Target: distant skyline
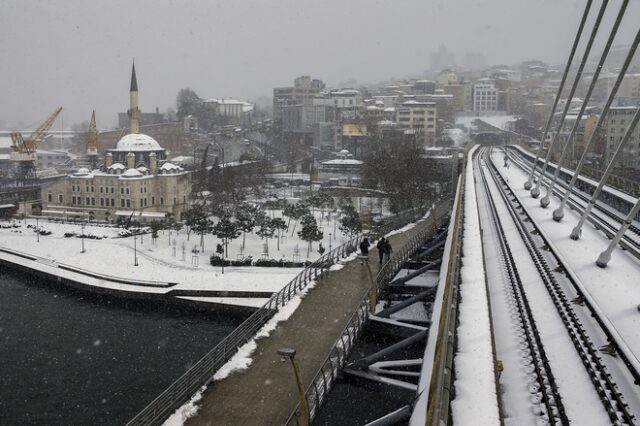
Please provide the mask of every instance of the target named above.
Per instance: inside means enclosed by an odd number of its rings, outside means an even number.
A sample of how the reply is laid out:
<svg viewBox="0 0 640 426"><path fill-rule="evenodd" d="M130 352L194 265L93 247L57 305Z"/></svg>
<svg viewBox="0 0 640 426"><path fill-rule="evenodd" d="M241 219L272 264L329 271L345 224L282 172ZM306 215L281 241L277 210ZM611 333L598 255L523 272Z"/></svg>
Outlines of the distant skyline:
<svg viewBox="0 0 640 426"><path fill-rule="evenodd" d="M310 75L332 85L351 79L367 83L420 74L430 67L429 56L444 44L459 62L465 55L482 53L487 64L513 64L532 59L561 64L567 56L585 1L581 0L458 0L405 0L396 2L361 0L311 2L306 0L246 0L174 2L169 0L63 1L7 0L0 4L0 120L5 121L10 131L20 122L27 127L35 127L59 105L65 108L54 129L88 120L95 108L99 129L116 126L118 112L127 111L131 62L135 57L140 93L140 107L143 112L175 108L175 98L179 89L190 86L202 97L249 99L272 95L273 87L289 85L298 75ZM635 1L631 3L616 44L629 43L636 30L631 17L640 16L640 2ZM613 0L603 30L609 28L621 1Z"/></svg>

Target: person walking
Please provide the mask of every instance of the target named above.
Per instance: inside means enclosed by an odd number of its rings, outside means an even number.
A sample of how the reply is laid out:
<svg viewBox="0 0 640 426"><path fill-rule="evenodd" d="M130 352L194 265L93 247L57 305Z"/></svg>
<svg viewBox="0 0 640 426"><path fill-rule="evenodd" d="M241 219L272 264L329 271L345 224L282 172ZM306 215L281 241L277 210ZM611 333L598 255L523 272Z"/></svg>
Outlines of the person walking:
<svg viewBox="0 0 640 426"><path fill-rule="evenodd" d="M367 237L364 237L362 241L359 246L362 256L364 256L368 257L368 253L370 244Z"/></svg>
<svg viewBox="0 0 640 426"><path fill-rule="evenodd" d="M390 259L392 248L389 240L387 239L385 242L383 249L383 253L385 260L385 262L388 262Z"/></svg>
<svg viewBox="0 0 640 426"><path fill-rule="evenodd" d="M388 241L384 238L386 237L381 237L376 246L378 250L379 259L379 263L382 264L383 259L385 250L385 247Z"/></svg>

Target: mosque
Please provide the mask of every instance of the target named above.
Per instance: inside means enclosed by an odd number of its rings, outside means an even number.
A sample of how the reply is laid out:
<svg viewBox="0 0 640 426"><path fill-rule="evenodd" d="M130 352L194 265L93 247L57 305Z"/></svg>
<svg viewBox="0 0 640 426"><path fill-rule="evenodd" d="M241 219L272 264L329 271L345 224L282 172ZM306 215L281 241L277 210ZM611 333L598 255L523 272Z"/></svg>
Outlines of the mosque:
<svg viewBox="0 0 640 426"><path fill-rule="evenodd" d="M63 179L42 187L42 215L46 216L110 221L115 222L119 218L133 218L144 223L169 217L179 221L187 209L191 190L191 175L179 166L166 161L166 150L153 138L140 132L137 79L134 64L132 68L129 117L131 133L122 137L113 149L108 149L103 162L99 167L82 168ZM97 149L87 146L87 157L94 157L92 164L97 165Z"/></svg>

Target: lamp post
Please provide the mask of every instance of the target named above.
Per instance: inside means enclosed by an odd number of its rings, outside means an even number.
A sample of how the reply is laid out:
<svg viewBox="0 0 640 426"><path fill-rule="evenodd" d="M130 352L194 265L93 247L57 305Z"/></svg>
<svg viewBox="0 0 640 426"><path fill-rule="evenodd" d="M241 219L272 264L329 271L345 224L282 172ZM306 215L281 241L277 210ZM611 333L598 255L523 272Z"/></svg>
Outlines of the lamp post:
<svg viewBox="0 0 640 426"><path fill-rule="evenodd" d="M36 227L37 241L39 244L39 237L40 233L39 226L39 218L40 217L36 216Z"/></svg>
<svg viewBox="0 0 640 426"><path fill-rule="evenodd" d="M134 266L138 266L137 253L137 233L134 233ZM132 200L133 206L133 211L132 216L135 216L135 199Z"/></svg>
<svg viewBox="0 0 640 426"><path fill-rule="evenodd" d="M332 248L332 233L329 233L329 252L331 252Z"/></svg>
<svg viewBox="0 0 640 426"><path fill-rule="evenodd" d="M82 223L81 228L81 253L85 253L84 236L85 225L86 224Z"/></svg>
<svg viewBox="0 0 640 426"><path fill-rule="evenodd" d="M278 354L284 358L288 358L291 362L293 368L299 395L300 405L300 414L298 420L298 424L302 426L310 426L310 415L308 405L305 396L303 387L300 376L299 369L295 360L296 350L292 348L281 348L277 350Z"/></svg>

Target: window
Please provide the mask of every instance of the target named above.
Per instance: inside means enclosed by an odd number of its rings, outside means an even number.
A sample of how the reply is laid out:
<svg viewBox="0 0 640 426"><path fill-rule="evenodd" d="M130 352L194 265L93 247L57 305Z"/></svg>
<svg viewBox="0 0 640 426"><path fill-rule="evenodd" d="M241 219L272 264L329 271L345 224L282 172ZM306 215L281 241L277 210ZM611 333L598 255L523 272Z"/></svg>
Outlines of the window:
<svg viewBox="0 0 640 426"><path fill-rule="evenodd" d="M76 198L74 195L72 198L72 205L75 205L76 203Z"/></svg>
<svg viewBox="0 0 640 426"><path fill-rule="evenodd" d="M131 204L130 199L127 199L126 202L126 207L129 208L131 207Z"/></svg>
<svg viewBox="0 0 640 426"><path fill-rule="evenodd" d="M100 206L104 206L104 198L100 198Z"/></svg>
<svg viewBox="0 0 640 426"><path fill-rule="evenodd" d="M111 207L115 207L115 199L113 198L111 198Z"/></svg>
<svg viewBox="0 0 640 426"><path fill-rule="evenodd" d="M114 187L111 187L111 191L110 191L113 195L114 191Z"/></svg>
<svg viewBox="0 0 640 426"><path fill-rule="evenodd" d="M160 197L160 205L164 205L164 198L162 197Z"/></svg>
<svg viewBox="0 0 640 426"><path fill-rule="evenodd" d="M153 195L151 198L151 204L154 205L155 205L155 198Z"/></svg>
<svg viewBox="0 0 640 426"><path fill-rule="evenodd" d="M130 188L127 187L125 190L126 194L129 195L130 193Z"/></svg>
<svg viewBox="0 0 640 426"><path fill-rule="evenodd" d="M47 195L47 200L48 202L52 202L52 195L53 194L49 193Z"/></svg>
<svg viewBox="0 0 640 426"><path fill-rule="evenodd" d="M124 188L121 187L120 189L120 193L123 194L124 194Z"/></svg>
<svg viewBox="0 0 640 426"><path fill-rule="evenodd" d="M120 202L122 208L123 206L124 208L125 204L124 199L121 199L121 204Z"/></svg>
<svg viewBox="0 0 640 426"><path fill-rule="evenodd" d="M90 205L90 198L88 197L86 197L86 205Z"/></svg>

